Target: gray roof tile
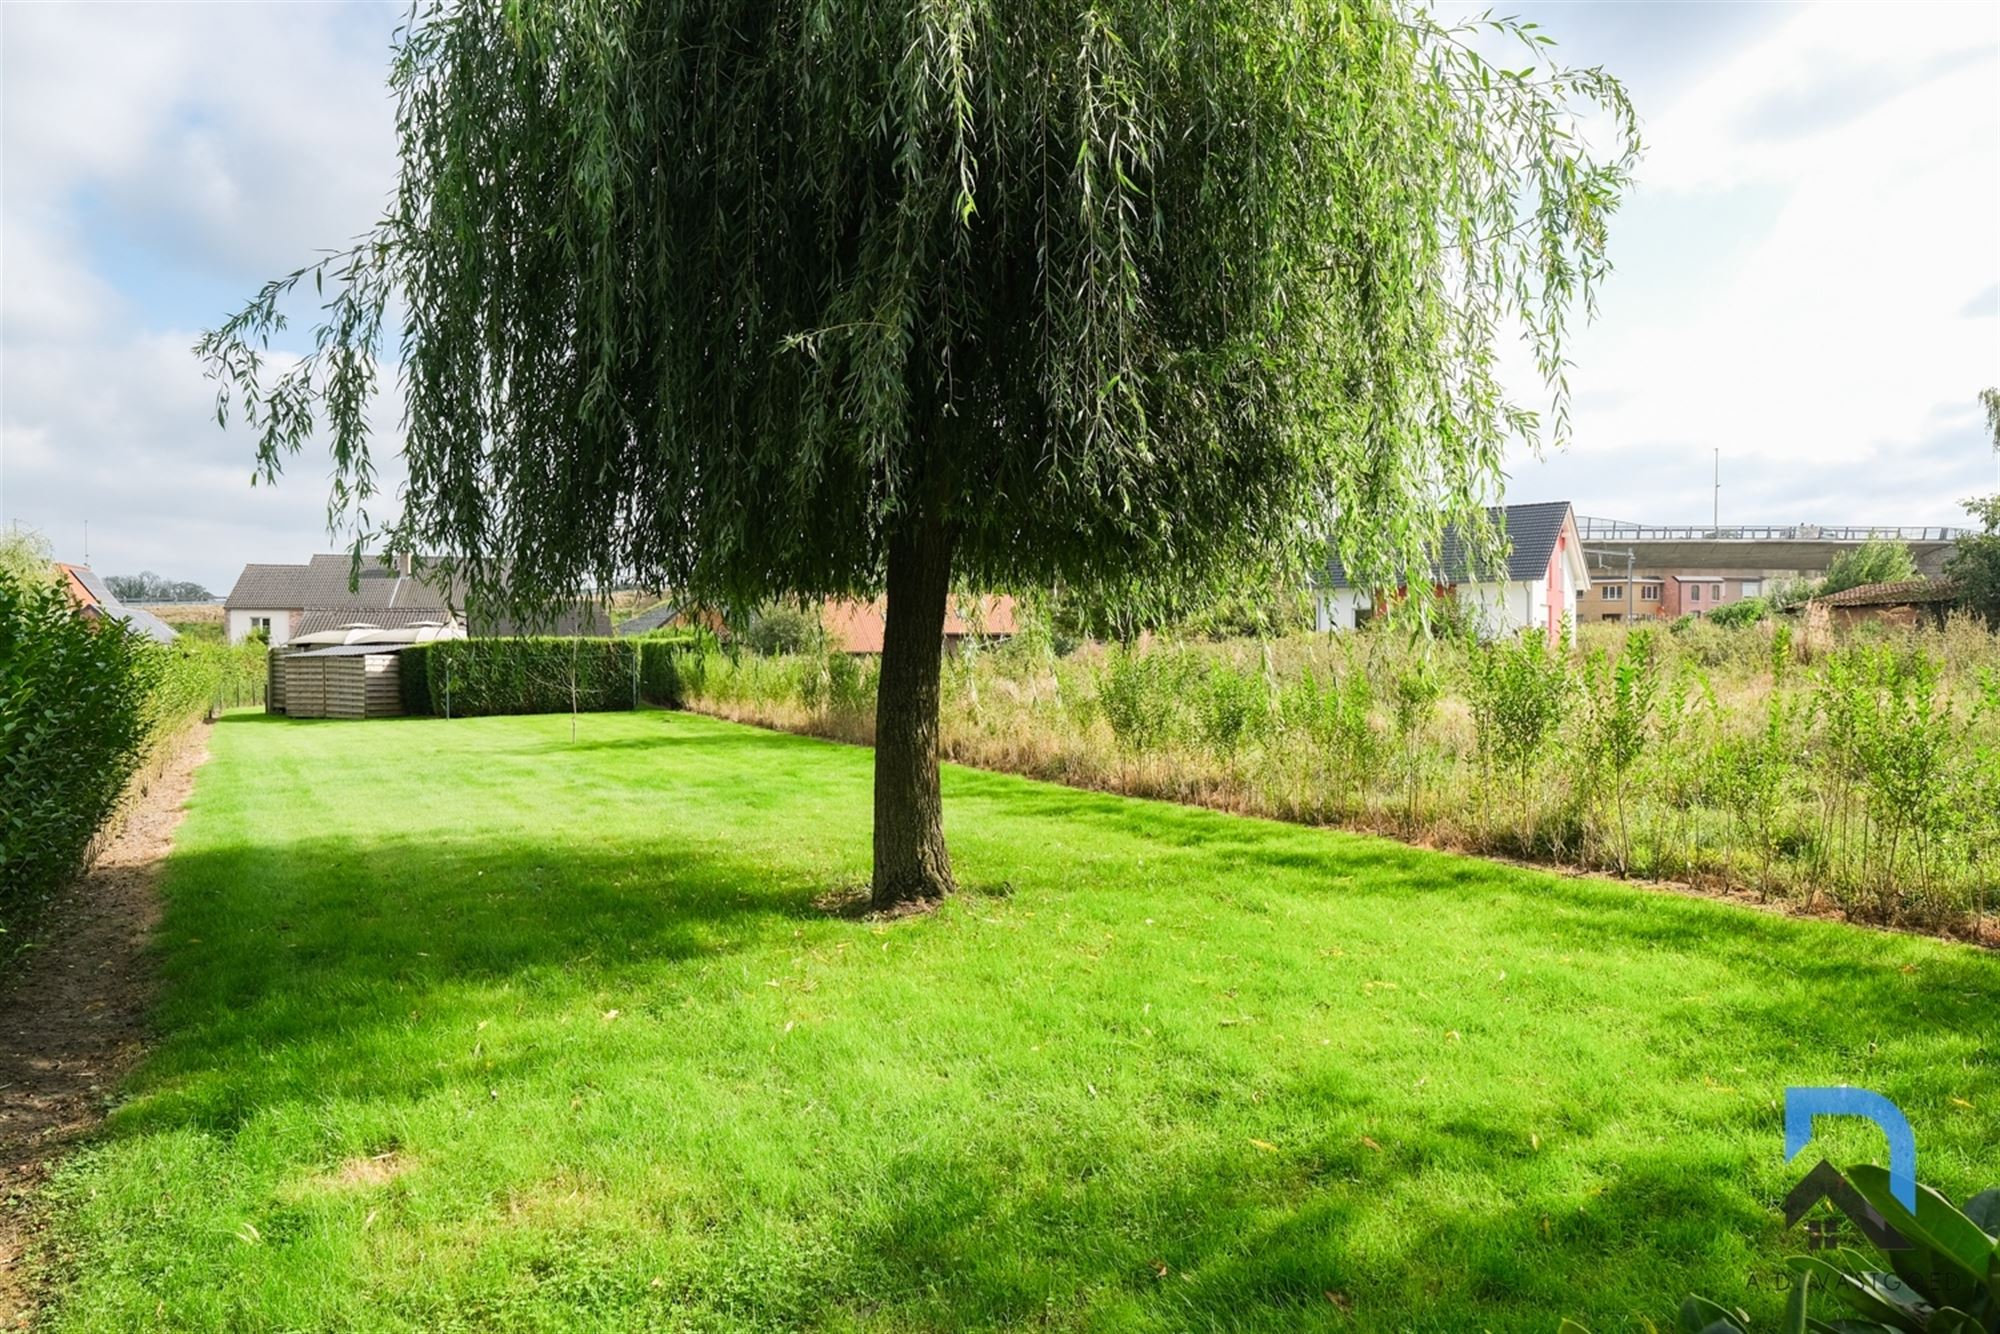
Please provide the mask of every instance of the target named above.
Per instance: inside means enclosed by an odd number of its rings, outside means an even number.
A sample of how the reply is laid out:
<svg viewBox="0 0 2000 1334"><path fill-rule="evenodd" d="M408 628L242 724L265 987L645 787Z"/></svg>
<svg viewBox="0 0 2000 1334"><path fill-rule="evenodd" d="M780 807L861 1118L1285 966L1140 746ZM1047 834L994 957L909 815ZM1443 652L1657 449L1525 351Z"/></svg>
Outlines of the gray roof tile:
<svg viewBox="0 0 2000 1334"><path fill-rule="evenodd" d="M320 633L356 624L363 624L382 629L396 629L427 622L448 622L454 618L445 610L433 608L388 608L321 607L305 609L293 633L294 637Z"/></svg>
<svg viewBox="0 0 2000 1334"><path fill-rule="evenodd" d="M91 567L71 564L64 566L95 600L102 615L122 621L135 632L160 643L173 643L178 637L178 632L149 611L123 604Z"/></svg>
<svg viewBox="0 0 2000 1334"><path fill-rule="evenodd" d="M225 608L263 610L304 608L309 566L301 564L247 564L224 602Z"/></svg>
<svg viewBox="0 0 2000 1334"><path fill-rule="evenodd" d="M1569 501L1550 501L1488 508L1488 516L1503 532L1503 540L1508 543L1508 581L1533 581L1543 577L1572 508ZM1445 533L1433 578L1438 582L1455 583L1474 582L1480 577L1468 572L1468 555L1457 525L1449 525ZM1347 587L1349 582L1337 555L1331 559L1326 574L1326 587Z"/></svg>
<svg viewBox="0 0 2000 1334"><path fill-rule="evenodd" d="M298 633L312 633L356 622L367 622L389 628L423 620L445 620L464 610L464 590L447 585L437 571L423 569L421 558L413 575L403 576L382 556L365 556L357 575L350 553L317 553L304 565L247 565L225 603L225 607L304 611ZM612 632L607 613L600 607L581 604L553 616L547 628L525 627L526 633L607 636ZM523 633L525 628L506 618L489 618L474 614L468 623L472 634L493 636Z"/></svg>
<svg viewBox="0 0 2000 1334"><path fill-rule="evenodd" d="M675 603L662 602L633 616L620 624L615 632L621 636L636 636L646 634L664 627L678 616L680 609Z"/></svg>

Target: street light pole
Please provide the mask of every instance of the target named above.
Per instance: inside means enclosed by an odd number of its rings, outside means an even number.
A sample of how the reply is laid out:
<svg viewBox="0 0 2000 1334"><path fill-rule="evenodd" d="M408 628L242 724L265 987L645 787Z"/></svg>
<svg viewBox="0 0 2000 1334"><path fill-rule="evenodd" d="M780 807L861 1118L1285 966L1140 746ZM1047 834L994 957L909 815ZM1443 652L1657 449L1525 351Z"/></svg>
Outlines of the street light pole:
<svg viewBox="0 0 2000 1334"><path fill-rule="evenodd" d="M1622 614L1628 622L1637 614L1636 579L1636 548L1627 548L1622 553L1616 550L1584 547L1586 557L1597 557L1600 564L1622 554L1626 562L1626 568Z"/></svg>

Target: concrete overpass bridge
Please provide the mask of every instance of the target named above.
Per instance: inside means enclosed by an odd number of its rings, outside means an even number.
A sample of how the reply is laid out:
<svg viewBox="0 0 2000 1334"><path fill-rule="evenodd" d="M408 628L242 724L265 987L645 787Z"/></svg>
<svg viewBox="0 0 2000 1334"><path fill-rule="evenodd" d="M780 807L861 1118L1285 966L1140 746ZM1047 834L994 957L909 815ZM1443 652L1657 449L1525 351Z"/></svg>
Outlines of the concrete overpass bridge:
<svg viewBox="0 0 2000 1334"><path fill-rule="evenodd" d="M1594 572L1622 570L1629 560L1637 569L1741 570L1795 571L1807 574L1823 574L1835 556L1877 538L1901 541L1909 546L1921 573L1934 577L1941 574L1960 537L1971 535L1971 529L1935 526L1892 526L1750 525L1744 526L1652 525L1578 516L1579 533Z"/></svg>

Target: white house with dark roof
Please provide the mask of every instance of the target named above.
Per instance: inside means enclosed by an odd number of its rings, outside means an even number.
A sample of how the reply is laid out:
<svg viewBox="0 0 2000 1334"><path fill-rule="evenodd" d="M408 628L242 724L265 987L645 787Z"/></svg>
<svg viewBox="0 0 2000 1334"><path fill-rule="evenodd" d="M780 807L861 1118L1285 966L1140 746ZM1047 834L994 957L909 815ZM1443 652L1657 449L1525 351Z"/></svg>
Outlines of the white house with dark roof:
<svg viewBox="0 0 2000 1334"><path fill-rule="evenodd" d="M352 560L348 554L320 554L303 564L247 564L224 603L229 643L239 643L258 631L266 632L270 645L279 646L307 630L300 628L310 613L333 612L346 621L372 620L378 614L418 612L432 619L451 619L447 599L412 571L407 557L393 566L384 561L364 562L357 580L352 580Z"/></svg>
<svg viewBox="0 0 2000 1334"><path fill-rule="evenodd" d="M349 553L316 554L305 564L247 564L224 602L228 642L238 644L260 630L266 632L271 646L282 646L299 635L357 625L391 629L434 623L454 624L465 618L464 595L447 589L433 572L414 568L407 555L392 563L385 557L365 557L357 579ZM611 633L608 617L601 607L580 604L556 616L549 626L534 628L536 633L603 636ZM505 619L474 615L470 616L470 632L483 635L510 635L522 630Z"/></svg>
<svg viewBox="0 0 2000 1334"><path fill-rule="evenodd" d="M296 621L306 606L309 567L302 564L247 564L224 601L226 638L230 644L240 644L256 632L263 631L272 646L284 645L297 632Z"/></svg>
<svg viewBox="0 0 2000 1334"><path fill-rule="evenodd" d="M1507 543L1506 570L1478 571L1471 568L1467 547L1455 527L1447 529L1432 582L1439 591L1453 597L1485 634L1512 634L1533 627L1554 635L1567 617L1574 625L1579 594L1591 585L1572 505L1567 502L1545 502L1492 508L1487 512ZM1351 585L1337 560L1328 569L1317 590L1317 627L1322 631L1355 629L1366 623L1396 590L1368 590Z"/></svg>

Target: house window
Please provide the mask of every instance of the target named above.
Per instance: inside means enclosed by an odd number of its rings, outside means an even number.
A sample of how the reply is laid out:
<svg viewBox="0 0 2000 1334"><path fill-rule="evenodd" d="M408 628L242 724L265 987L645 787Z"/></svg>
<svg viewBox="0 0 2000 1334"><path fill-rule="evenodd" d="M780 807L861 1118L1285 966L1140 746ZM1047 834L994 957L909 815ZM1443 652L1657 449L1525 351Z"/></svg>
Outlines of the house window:
<svg viewBox="0 0 2000 1334"><path fill-rule="evenodd" d="M1602 621L1610 623L1619 623L1625 619L1621 613L1607 613L1602 615Z"/></svg>
<svg viewBox="0 0 2000 1334"><path fill-rule="evenodd" d="M268 636L271 630L271 617L256 617L252 616L250 620L251 633L262 632Z"/></svg>
<svg viewBox="0 0 2000 1334"><path fill-rule="evenodd" d="M1638 591L1639 600L1656 602L1661 600L1663 589L1661 584L1654 583L1639 584Z"/></svg>
<svg viewBox="0 0 2000 1334"><path fill-rule="evenodd" d="M1746 579L1741 582L1741 595L1745 598L1753 598L1761 596L1762 584L1762 579Z"/></svg>
<svg viewBox="0 0 2000 1334"><path fill-rule="evenodd" d="M1690 585L1689 595L1691 601L1698 602L1702 600L1703 592L1703 586L1698 584Z"/></svg>
<svg viewBox="0 0 2000 1334"><path fill-rule="evenodd" d="M1603 584L1601 596L1603 600L1612 601L1623 601L1625 596L1625 590L1623 584Z"/></svg>

